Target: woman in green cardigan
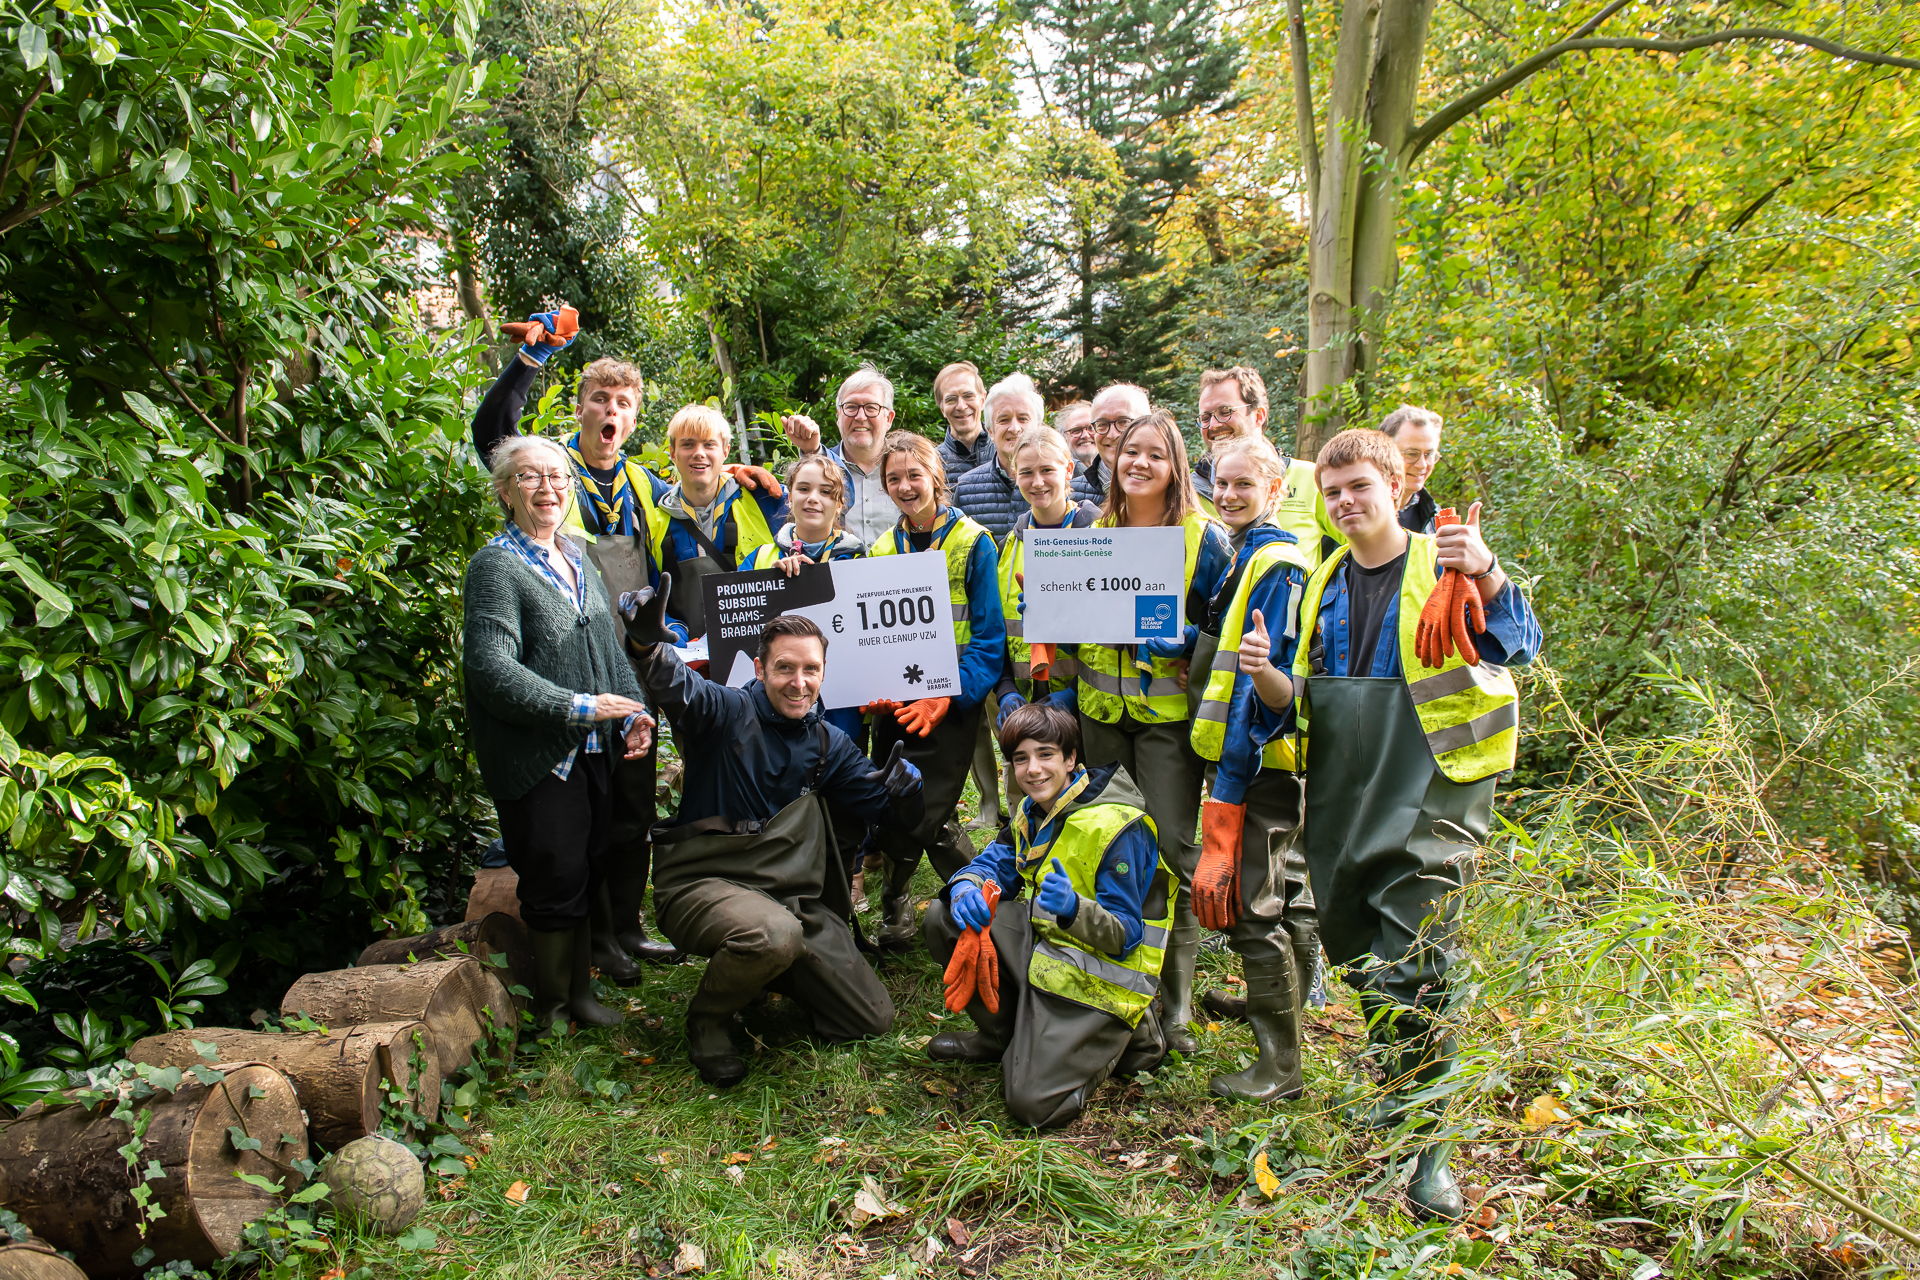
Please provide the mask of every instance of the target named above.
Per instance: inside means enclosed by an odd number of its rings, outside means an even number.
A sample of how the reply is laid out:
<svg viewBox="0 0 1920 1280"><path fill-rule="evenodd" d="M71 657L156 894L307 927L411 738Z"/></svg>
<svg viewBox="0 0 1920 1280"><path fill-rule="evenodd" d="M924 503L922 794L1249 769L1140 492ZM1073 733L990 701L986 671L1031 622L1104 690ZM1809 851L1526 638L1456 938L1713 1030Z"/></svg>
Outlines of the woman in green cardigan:
<svg viewBox="0 0 1920 1280"><path fill-rule="evenodd" d="M509 515L502 532L481 548L470 562L465 585L464 648L466 707L474 754L496 807L507 855L519 878L520 906L535 956L534 1019L542 1033L563 1016L594 1025L615 1025L622 1017L594 1000L589 969L588 902L598 882L609 833L613 750L637 759L649 749L655 724L621 646L604 584L578 544L558 531L573 495L571 462L556 443L538 436L514 436L497 448L491 463L494 490Z"/></svg>

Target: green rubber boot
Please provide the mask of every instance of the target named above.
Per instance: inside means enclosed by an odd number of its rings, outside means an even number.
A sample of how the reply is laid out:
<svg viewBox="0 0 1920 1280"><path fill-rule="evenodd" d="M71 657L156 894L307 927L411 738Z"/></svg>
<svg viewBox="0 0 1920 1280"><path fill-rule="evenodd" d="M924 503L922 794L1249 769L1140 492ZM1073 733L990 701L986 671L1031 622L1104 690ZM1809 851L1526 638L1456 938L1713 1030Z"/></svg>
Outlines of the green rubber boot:
<svg viewBox="0 0 1920 1280"><path fill-rule="evenodd" d="M1286 1101L1299 1098L1304 1092L1299 1046L1301 990L1294 971L1293 953L1283 950L1277 957L1246 961L1245 968L1248 992L1247 1021L1251 1024L1258 1052L1255 1062L1243 1071L1212 1077L1209 1088L1217 1096L1260 1102Z"/></svg>
<svg viewBox="0 0 1920 1280"><path fill-rule="evenodd" d="M550 931L529 929L528 934L533 963L533 992L527 1015L532 1019L535 1037L545 1037L553 1033L557 1024L561 1034L567 1030L566 1004L570 996L574 930Z"/></svg>
<svg viewBox="0 0 1920 1280"><path fill-rule="evenodd" d="M1174 911L1168 946L1162 968L1160 993L1164 1012L1161 1021L1167 1049L1191 1055L1197 1048L1197 1042L1189 1027L1192 1015L1192 987L1199 946L1199 925L1184 891Z"/></svg>
<svg viewBox="0 0 1920 1280"><path fill-rule="evenodd" d="M624 1014L600 1004L594 994L591 968L592 940L590 927L584 925L572 932L573 945L566 1011L574 1020L583 1025L608 1027L620 1024L624 1019Z"/></svg>
<svg viewBox="0 0 1920 1280"><path fill-rule="evenodd" d="M911 883L919 862L918 854L909 860L889 854L886 861L885 883L881 901L881 925L875 936L875 946L882 950L891 951L912 948L920 939L920 925L914 906Z"/></svg>
<svg viewBox="0 0 1920 1280"><path fill-rule="evenodd" d="M1413 1214L1422 1220L1461 1221L1465 1216L1465 1200L1450 1167L1450 1141L1436 1141L1426 1145L1416 1159L1412 1176L1407 1189L1407 1196Z"/></svg>
<svg viewBox="0 0 1920 1280"><path fill-rule="evenodd" d="M637 982L642 975L641 969L620 943L609 885L604 880L589 891L590 960L607 981L624 985Z"/></svg>

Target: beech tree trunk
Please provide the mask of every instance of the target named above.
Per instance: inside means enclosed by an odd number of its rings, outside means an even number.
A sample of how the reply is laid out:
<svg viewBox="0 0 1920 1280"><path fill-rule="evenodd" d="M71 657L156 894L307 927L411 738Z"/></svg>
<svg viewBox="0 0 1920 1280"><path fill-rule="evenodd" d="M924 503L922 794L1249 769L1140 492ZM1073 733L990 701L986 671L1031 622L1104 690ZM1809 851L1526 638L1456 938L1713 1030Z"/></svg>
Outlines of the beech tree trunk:
<svg viewBox="0 0 1920 1280"><path fill-rule="evenodd" d="M418 1019L428 1025L442 1081L471 1062L475 1045L489 1036L497 1036L508 1054L517 1038L518 1012L503 984L478 959L464 957L407 964L383 964L308 974L292 985L280 1005L283 1016L301 1014L330 1026Z"/></svg>
<svg viewBox="0 0 1920 1280"><path fill-rule="evenodd" d="M365 948L355 963L361 966L470 955L484 963L510 987L533 988L532 957L525 928L516 912L492 911L421 935L377 941Z"/></svg>
<svg viewBox="0 0 1920 1280"><path fill-rule="evenodd" d="M309 1118L310 1138L329 1151L382 1128L381 1111L390 1085L409 1108L430 1123L438 1116L441 1083L430 1029L421 1021L399 1021L359 1025L326 1032L268 1032L221 1028L195 1028L147 1037L133 1044L127 1056L134 1062L188 1068L205 1062L194 1042L214 1044L219 1059L264 1061L289 1077ZM419 1051L429 1068L416 1075L410 1059Z"/></svg>
<svg viewBox="0 0 1920 1280"><path fill-rule="evenodd" d="M109 1106L37 1105L0 1127L0 1201L47 1243L72 1254L86 1274L98 1280L141 1273L133 1255L149 1247L159 1260L183 1259L201 1265L212 1264L240 1247L244 1228L276 1207L280 1198L235 1176L249 1173L295 1188L301 1180L291 1164L308 1156L307 1129L293 1084L281 1072L259 1062L221 1065L226 1079L207 1086L190 1075L177 1091L147 1100L151 1118L131 1162L119 1150L134 1140L130 1124L112 1117ZM153 1204L165 1212L142 1236L134 1190L152 1162L161 1175L149 1182ZM230 1127L259 1142L259 1150L238 1150L229 1139Z"/></svg>
<svg viewBox="0 0 1920 1280"><path fill-rule="evenodd" d="M72 1262L57 1254L49 1247L36 1243L12 1243L0 1247L0 1280L88 1280L86 1274Z"/></svg>

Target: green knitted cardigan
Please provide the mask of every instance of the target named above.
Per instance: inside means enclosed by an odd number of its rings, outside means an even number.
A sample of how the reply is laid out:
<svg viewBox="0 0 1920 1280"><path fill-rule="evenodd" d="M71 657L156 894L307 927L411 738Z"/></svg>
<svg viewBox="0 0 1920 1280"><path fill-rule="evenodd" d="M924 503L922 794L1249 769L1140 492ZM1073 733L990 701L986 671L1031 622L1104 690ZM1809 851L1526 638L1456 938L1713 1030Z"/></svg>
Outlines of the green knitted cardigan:
<svg viewBox="0 0 1920 1280"><path fill-rule="evenodd" d="M464 588L464 658L466 709L473 750L486 786L496 801L522 798L584 739L586 731L568 723L574 693L615 693L641 702L645 696L624 654L602 580L590 558L581 560L586 579L586 612L580 614L553 583L505 548L484 545L470 561ZM618 721L602 725L608 748L618 748Z"/></svg>

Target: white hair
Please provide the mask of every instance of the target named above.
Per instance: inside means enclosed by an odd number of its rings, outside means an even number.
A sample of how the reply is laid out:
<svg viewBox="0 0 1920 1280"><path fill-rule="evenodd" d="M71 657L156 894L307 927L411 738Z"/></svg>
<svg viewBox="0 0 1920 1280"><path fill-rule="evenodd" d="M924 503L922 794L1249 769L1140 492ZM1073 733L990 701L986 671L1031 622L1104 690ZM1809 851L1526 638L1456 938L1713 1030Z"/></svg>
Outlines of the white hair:
<svg viewBox="0 0 1920 1280"><path fill-rule="evenodd" d="M1044 401L1032 379L1027 374L1016 372L994 384L986 393L983 404L983 416L990 424L993 420L996 403L1002 400L1015 399L1025 401L1031 408L1033 420L1037 423L1045 421Z"/></svg>
<svg viewBox="0 0 1920 1280"><path fill-rule="evenodd" d="M1403 404L1394 409L1381 422L1379 429L1390 437L1396 437L1402 428L1409 425L1429 426L1436 431L1442 430L1443 418L1438 413L1423 407Z"/></svg>
<svg viewBox="0 0 1920 1280"><path fill-rule="evenodd" d="M836 396L836 406L855 390L868 387L877 388L883 404L890 409L894 407L894 387L890 380L869 361L862 364L842 382Z"/></svg>
<svg viewBox="0 0 1920 1280"><path fill-rule="evenodd" d="M1129 417L1136 419L1144 416L1151 411L1151 402L1147 392L1137 385L1120 383L1101 388L1093 397L1094 416L1099 417L1098 406L1101 401L1111 398L1123 398L1128 402L1127 411Z"/></svg>

